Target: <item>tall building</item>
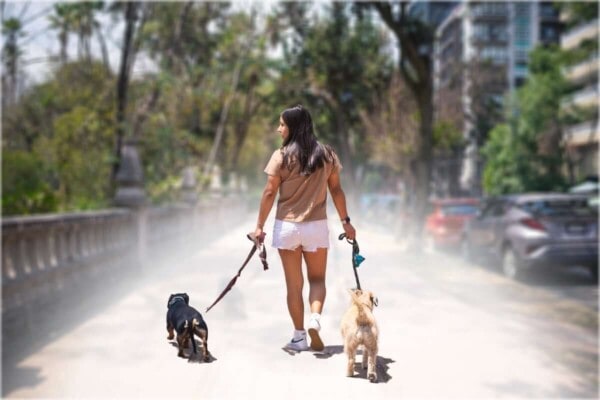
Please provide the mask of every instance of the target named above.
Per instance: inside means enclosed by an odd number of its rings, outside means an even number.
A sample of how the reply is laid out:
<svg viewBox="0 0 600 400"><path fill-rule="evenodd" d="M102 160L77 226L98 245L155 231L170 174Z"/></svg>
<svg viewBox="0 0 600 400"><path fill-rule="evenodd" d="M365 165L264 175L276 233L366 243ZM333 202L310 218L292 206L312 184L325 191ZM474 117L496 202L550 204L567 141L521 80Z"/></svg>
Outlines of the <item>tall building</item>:
<svg viewBox="0 0 600 400"><path fill-rule="evenodd" d="M418 19L431 26L436 27L442 22L444 21L449 14L459 3L459 1L446 1L442 2L438 1L420 0L415 1L411 1L408 7L408 14L410 17Z"/></svg>
<svg viewBox="0 0 600 400"><path fill-rule="evenodd" d="M599 36L598 13L596 8L596 13L587 20L580 21L565 31L561 38L561 49L568 51L575 50L580 53L574 63L565 69L565 76L571 87L571 91L562 101L561 107L563 114L571 116L571 123L563 130L563 138L567 151L570 174L576 181L592 176L598 177L598 149L600 134L600 130L598 110L599 104L599 89L598 85L599 59L597 43ZM566 12L560 16L567 23L570 17ZM595 42L597 46L586 46L585 42Z"/></svg>
<svg viewBox="0 0 600 400"><path fill-rule="evenodd" d="M489 128L483 123L486 118L480 118L481 114L493 108L500 109L505 96L512 94L514 90L524 83L528 73L528 54L539 43L558 43L561 25L558 12L550 2L482 2L466 1L459 4L437 28L434 58L434 81L437 104L446 100L438 97L449 90L454 90L454 97L460 96L462 100L458 110L462 112L462 125L463 136L468 144L462 162L460 185L464 192L481 195L481 181L482 163L478 156L480 147L486 139Z"/></svg>

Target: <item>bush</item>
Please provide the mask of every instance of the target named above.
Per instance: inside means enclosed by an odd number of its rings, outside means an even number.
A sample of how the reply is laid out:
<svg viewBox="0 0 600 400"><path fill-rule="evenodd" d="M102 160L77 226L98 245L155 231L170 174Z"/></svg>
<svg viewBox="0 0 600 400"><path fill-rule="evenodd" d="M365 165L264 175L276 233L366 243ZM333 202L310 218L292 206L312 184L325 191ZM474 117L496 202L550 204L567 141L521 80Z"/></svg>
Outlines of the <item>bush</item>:
<svg viewBox="0 0 600 400"><path fill-rule="evenodd" d="M43 164L34 154L23 151L3 151L2 158L2 215L21 215L56 211L58 204L57 199L50 185L46 182Z"/></svg>

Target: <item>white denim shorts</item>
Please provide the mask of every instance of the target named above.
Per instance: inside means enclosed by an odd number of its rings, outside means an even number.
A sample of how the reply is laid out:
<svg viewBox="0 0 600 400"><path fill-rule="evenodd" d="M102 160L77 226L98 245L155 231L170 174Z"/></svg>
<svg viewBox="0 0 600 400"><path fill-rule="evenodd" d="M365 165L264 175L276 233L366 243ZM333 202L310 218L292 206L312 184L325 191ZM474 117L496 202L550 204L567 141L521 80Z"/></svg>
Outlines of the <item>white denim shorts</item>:
<svg viewBox="0 0 600 400"><path fill-rule="evenodd" d="M293 250L301 246L303 251L314 252L319 248L329 248L329 233L327 219L322 220L303 222L293 222L289 221L275 220L273 234L272 247L280 249Z"/></svg>

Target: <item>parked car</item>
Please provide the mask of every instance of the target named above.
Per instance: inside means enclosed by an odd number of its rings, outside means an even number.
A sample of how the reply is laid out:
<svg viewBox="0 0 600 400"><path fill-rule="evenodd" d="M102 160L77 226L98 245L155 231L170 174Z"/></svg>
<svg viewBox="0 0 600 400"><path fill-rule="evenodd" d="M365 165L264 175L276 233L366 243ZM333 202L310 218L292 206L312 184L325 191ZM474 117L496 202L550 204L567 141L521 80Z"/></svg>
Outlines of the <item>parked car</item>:
<svg viewBox="0 0 600 400"><path fill-rule="evenodd" d="M470 259L482 255L490 256L500 261L503 273L508 277L517 278L526 270L538 267L542 268L584 266L588 268L596 281L598 276L598 208L590 204L589 196L559 193L547 193L543 194L523 194L488 198L481 206L477 216L465 223L461 245L463 257Z"/></svg>
<svg viewBox="0 0 600 400"><path fill-rule="evenodd" d="M424 230L426 241L426 246L436 248L443 248L450 249L459 247L464 224L469 219L475 216L478 209L479 199L475 198L448 198L431 201L431 211L426 218L425 223Z"/></svg>

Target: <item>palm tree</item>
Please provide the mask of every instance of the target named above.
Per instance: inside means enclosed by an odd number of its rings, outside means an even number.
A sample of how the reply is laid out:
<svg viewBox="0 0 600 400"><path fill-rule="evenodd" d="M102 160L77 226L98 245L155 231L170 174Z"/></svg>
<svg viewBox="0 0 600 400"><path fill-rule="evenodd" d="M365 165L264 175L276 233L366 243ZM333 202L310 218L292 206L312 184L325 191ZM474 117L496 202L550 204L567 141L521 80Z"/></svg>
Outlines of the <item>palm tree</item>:
<svg viewBox="0 0 600 400"><path fill-rule="evenodd" d="M74 29L78 36L78 53L80 57L89 60L91 59L91 38L98 22L95 19L95 11L103 7L102 2L83 2L79 3L73 4L74 10Z"/></svg>
<svg viewBox="0 0 600 400"><path fill-rule="evenodd" d="M18 69L19 62L22 52L18 42L19 38L25 36L22 30L22 24L20 20L16 18L10 18L2 21L2 32L5 41L2 49L3 71L2 77L3 93L3 106L11 103L16 99L17 91Z"/></svg>
<svg viewBox="0 0 600 400"><path fill-rule="evenodd" d="M60 44L60 62L64 64L68 59L68 54L67 52L69 39L69 35L73 29L75 16L75 8L76 4L68 3L59 3L54 6L54 14L49 17L51 29L55 29L59 31L58 35Z"/></svg>

